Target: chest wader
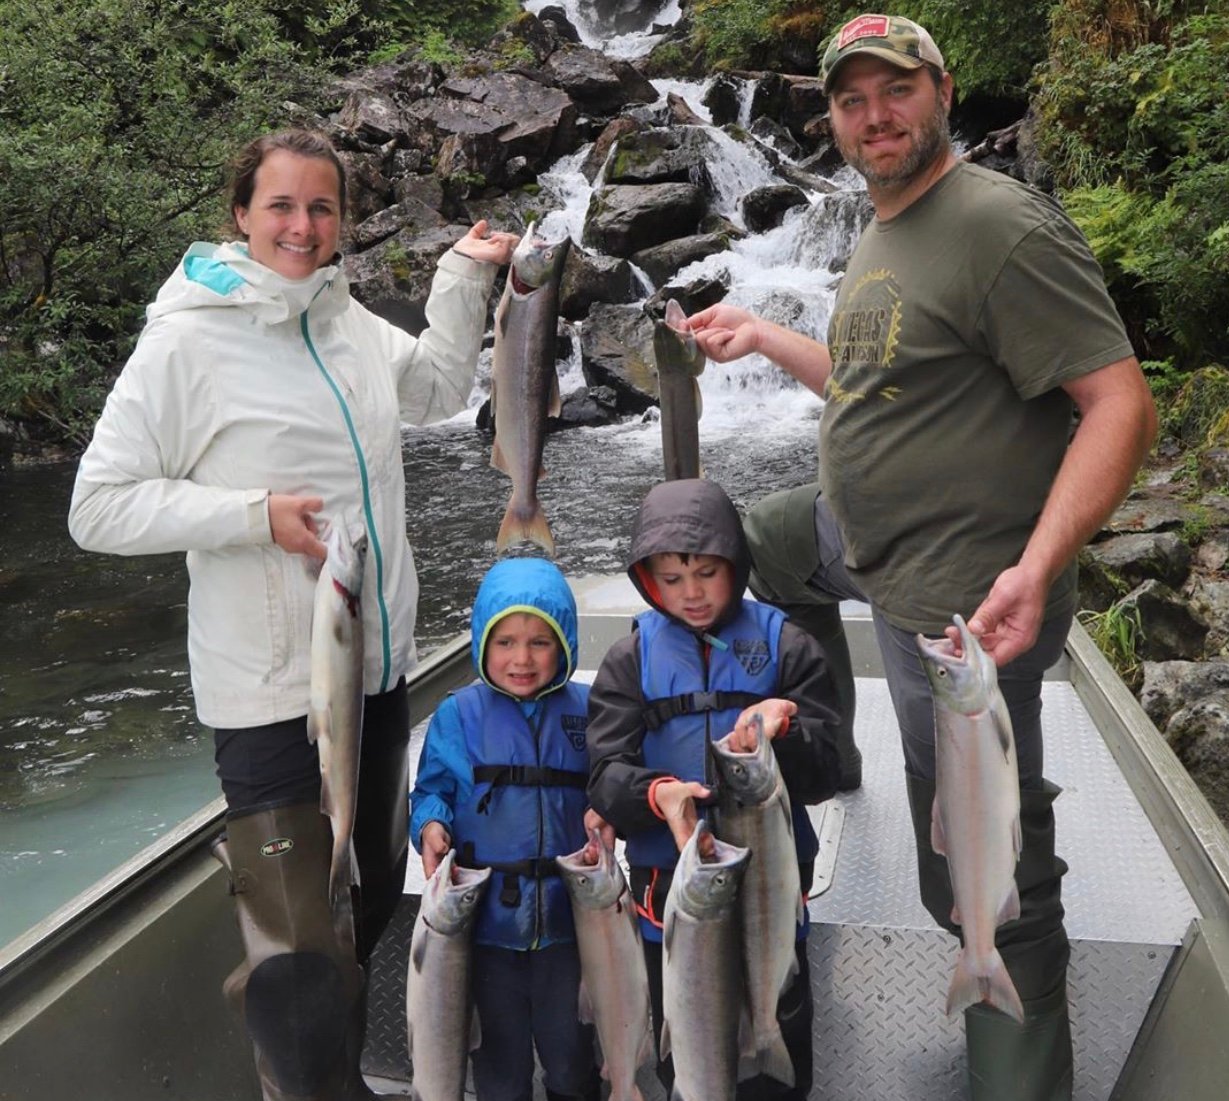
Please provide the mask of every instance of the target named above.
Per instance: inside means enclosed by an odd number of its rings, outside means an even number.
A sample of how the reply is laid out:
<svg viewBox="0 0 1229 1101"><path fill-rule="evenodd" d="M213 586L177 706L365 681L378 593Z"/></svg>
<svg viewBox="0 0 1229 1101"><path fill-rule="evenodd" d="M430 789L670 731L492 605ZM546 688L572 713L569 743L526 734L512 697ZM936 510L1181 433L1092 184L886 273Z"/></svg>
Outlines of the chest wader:
<svg viewBox="0 0 1229 1101"><path fill-rule="evenodd" d="M776 492L756 503L744 519L744 529L753 560L748 586L757 599L777 605L797 626L812 636L824 649L837 698L831 702L840 718L833 732L840 760L839 792L856 790L862 783L862 756L854 740L855 686L852 665L837 599L808 583L821 564L815 521L815 503L819 490L817 482L793 489Z"/></svg>
<svg viewBox="0 0 1229 1101"><path fill-rule="evenodd" d="M1053 802L1061 790L1048 780L1041 789L1022 789L1020 817L1023 844L1015 874L1021 905L1020 917L1000 925L994 939L1025 1008L1024 1025L983 1003L965 1011L966 1041L971 1101L1067 1101L1072 1097L1073 1065L1066 985L1069 945L1063 922L1060 881L1068 866L1055 853ZM953 934L960 931L951 919L953 900L946 858L935 853L930 843L934 782L905 774L917 849L920 888L923 904L938 923Z"/></svg>
<svg viewBox="0 0 1229 1101"><path fill-rule="evenodd" d="M228 869L246 958L224 982L223 992L242 1020L252 1041L264 1101L367 1101L375 1096L364 1083L359 1067L364 1030L365 974L357 961L354 943L341 943L336 935L328 895L332 835L329 823L314 802L254 811L227 819L227 837L215 844L215 854Z"/></svg>

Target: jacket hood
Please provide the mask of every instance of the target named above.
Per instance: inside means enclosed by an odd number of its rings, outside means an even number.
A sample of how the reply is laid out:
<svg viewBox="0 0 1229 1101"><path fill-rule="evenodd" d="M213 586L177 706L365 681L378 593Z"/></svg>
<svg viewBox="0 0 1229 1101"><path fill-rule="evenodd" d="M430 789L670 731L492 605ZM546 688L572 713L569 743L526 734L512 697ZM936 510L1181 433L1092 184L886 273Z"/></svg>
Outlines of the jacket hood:
<svg viewBox="0 0 1229 1101"><path fill-rule="evenodd" d="M709 479L680 479L660 483L649 490L634 520L627 575L648 604L664 614L647 568L649 555L657 553L718 555L733 563L734 575L730 602L712 626L719 627L732 616L744 596L750 568L750 554L740 518L733 504L721 486Z"/></svg>
<svg viewBox="0 0 1229 1101"><path fill-rule="evenodd" d="M155 299L147 308L147 322L181 311L208 307L231 306L243 309L264 324L273 324L297 318L311 307L313 320L326 320L343 312L349 304L348 282L340 267L340 261L318 269L305 280L289 280L249 256L246 245L239 243L214 244L198 242L190 247L175 270L160 289Z"/></svg>
<svg viewBox="0 0 1229 1101"><path fill-rule="evenodd" d="M572 677L577 661L577 611L574 597L560 569L544 558L520 557L500 560L487 572L478 589L471 617L471 655L476 670L483 681L497 691L501 691L486 676L483 657L490 632L501 619L510 614L528 613L540 616L551 628L560 642L559 666L555 679L539 694L539 698L563 686Z"/></svg>

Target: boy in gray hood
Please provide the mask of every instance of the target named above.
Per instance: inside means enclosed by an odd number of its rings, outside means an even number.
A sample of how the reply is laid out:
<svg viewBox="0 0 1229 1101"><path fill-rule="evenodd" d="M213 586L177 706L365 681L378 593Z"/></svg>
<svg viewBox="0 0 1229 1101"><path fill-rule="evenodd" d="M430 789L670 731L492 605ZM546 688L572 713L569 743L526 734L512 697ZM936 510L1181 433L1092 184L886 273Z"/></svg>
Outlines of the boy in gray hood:
<svg viewBox="0 0 1229 1101"><path fill-rule="evenodd" d="M678 854L696 825L696 803L711 799L714 779L709 743L737 729L745 732L750 714L762 712L790 796L803 892L810 888L818 842L803 805L821 802L835 794L840 764L834 742L834 689L820 645L774 607L744 597L751 562L738 513L720 485L701 478L660 483L645 496L633 527L628 575L651 609L637 616L632 634L611 647L596 676L589 698L590 803L624 837L649 972L655 1035L660 1035L662 1008L662 914ZM779 1001L778 1015L795 1070L796 1083L792 1090L762 1075L739 1084L738 1098L807 1098L811 1079L811 1001L803 922L796 945L800 971ZM658 1076L669 1091L674 1077L670 1060L658 1061Z"/></svg>

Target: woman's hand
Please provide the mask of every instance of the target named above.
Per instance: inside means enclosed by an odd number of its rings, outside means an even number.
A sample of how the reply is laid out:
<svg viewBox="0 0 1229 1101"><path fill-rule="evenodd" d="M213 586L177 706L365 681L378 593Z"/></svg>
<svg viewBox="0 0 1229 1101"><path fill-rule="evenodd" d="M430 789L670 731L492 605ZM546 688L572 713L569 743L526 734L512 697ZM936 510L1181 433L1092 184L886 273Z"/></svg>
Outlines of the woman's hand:
<svg viewBox="0 0 1229 1101"><path fill-rule="evenodd" d="M501 265L508 263L520 239L518 235L501 231L491 231L488 222L484 219L474 224L466 234L452 246L454 250L474 260Z"/></svg>
<svg viewBox="0 0 1229 1101"><path fill-rule="evenodd" d="M432 820L421 831L419 842L423 865L424 877L430 878L452 846L451 837L442 823Z"/></svg>
<svg viewBox="0 0 1229 1101"><path fill-rule="evenodd" d="M267 503L269 522L274 543L288 553L306 555L323 561L327 555L326 547L318 537L318 528L312 514L320 511L323 507L323 500L318 497L305 497L282 494L270 494Z"/></svg>

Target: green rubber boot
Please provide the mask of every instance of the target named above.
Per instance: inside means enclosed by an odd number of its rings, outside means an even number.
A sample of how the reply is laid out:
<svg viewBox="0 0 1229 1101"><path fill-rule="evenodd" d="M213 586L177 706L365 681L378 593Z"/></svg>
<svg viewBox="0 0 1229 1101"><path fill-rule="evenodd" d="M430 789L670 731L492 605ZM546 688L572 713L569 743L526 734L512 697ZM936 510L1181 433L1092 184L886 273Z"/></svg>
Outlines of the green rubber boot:
<svg viewBox="0 0 1229 1101"><path fill-rule="evenodd" d="M813 484L771 494L752 507L743 523L753 562L748 584L756 598L780 607L796 625L814 637L826 654L835 689L834 707L841 719L834 733L840 760L839 791L853 791L862 785L862 757L854 741L855 691L850 655L836 599L811 587L807 582L820 564L813 513L819 485Z"/></svg>
<svg viewBox="0 0 1229 1101"><path fill-rule="evenodd" d="M224 993L241 1017L252 1041L264 1101L366 1101L373 1096L359 1073L363 1026L363 973L356 960L354 943L342 944L338 940L328 899L331 829L314 802L264 810L227 819L227 838L215 845L215 854L229 871L246 958L224 983Z"/></svg>
<svg viewBox="0 0 1229 1101"><path fill-rule="evenodd" d="M999 927L995 940L1024 1006L1024 1025L985 1005L964 1012L971 1101L1066 1101L1072 1095L1073 1065L1066 985L1069 945L1063 923L1060 881L1068 866L1055 855L1053 803L1061 789L1047 780L1039 790L1021 790L1022 850L1015 874L1022 907L1020 917ZM940 925L959 936L959 928L950 921L953 903L947 861L930 846L931 814L935 790L934 782L905 774L917 850L920 894L925 907Z"/></svg>

